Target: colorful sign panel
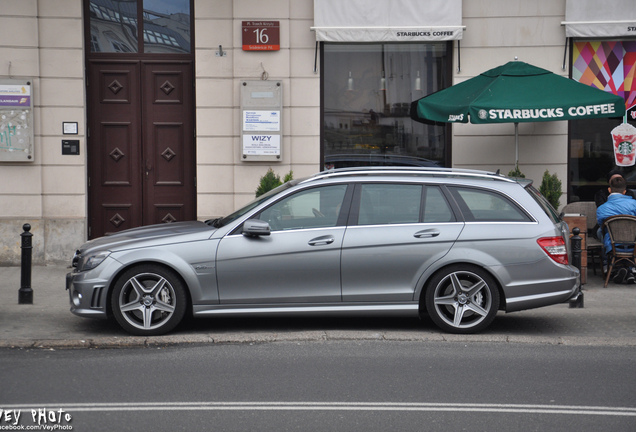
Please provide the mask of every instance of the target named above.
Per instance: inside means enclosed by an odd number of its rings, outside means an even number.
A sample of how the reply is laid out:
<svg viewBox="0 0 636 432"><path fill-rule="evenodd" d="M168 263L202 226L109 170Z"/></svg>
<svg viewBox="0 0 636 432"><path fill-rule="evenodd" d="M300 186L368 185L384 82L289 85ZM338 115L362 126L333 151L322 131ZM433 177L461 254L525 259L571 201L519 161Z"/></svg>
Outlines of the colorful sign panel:
<svg viewBox="0 0 636 432"><path fill-rule="evenodd" d="M30 107L31 89L31 85L0 85L0 107Z"/></svg>
<svg viewBox="0 0 636 432"><path fill-rule="evenodd" d="M280 21L242 21L242 49L245 51L276 51L280 50Z"/></svg>
<svg viewBox="0 0 636 432"><path fill-rule="evenodd" d="M32 89L31 82L14 79L0 80L0 162L33 162L33 131Z"/></svg>
<svg viewBox="0 0 636 432"><path fill-rule="evenodd" d="M625 106L628 111L636 105L636 41L588 41L584 42L573 42L573 57L572 78L580 82L620 96L625 100Z"/></svg>

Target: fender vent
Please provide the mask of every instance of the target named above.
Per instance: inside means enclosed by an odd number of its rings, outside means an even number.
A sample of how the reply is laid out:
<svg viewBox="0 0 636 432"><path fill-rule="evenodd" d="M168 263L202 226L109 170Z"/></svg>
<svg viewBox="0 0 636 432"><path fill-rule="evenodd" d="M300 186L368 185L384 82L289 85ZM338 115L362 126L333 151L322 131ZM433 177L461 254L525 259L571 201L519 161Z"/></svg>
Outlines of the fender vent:
<svg viewBox="0 0 636 432"><path fill-rule="evenodd" d="M91 300L91 308L101 308L101 297L102 291L104 287L97 287L93 290L93 294Z"/></svg>

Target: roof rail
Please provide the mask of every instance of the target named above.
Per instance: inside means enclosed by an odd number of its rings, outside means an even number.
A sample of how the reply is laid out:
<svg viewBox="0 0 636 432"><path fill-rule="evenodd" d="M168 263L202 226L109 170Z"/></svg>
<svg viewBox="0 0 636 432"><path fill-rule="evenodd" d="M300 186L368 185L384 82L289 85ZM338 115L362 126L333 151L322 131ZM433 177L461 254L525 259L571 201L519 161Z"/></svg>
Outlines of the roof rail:
<svg viewBox="0 0 636 432"><path fill-rule="evenodd" d="M510 182L515 182L515 180L507 177L498 172L496 173L478 170L451 168L413 167L388 167L357 167L333 169L317 173L301 182L302 183L313 181L326 178L339 177L358 175L393 175L397 174L404 175L417 175L437 177L465 177L482 178Z"/></svg>

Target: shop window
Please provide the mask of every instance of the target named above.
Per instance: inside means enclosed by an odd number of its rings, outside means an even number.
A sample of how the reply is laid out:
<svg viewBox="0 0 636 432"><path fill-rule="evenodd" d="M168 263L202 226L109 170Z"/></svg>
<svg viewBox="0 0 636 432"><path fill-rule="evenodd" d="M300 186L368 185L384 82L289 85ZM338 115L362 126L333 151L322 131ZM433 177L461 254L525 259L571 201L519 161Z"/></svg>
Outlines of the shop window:
<svg viewBox="0 0 636 432"><path fill-rule="evenodd" d="M636 127L636 80L631 79L636 71L636 40L628 41L592 41L576 40L571 44L572 60L571 69L572 79L621 96L625 99L628 111L627 122ZM607 187L607 172L618 167L615 162L611 130L623 122L622 118L616 119L597 119L570 121L569 140L569 165L568 202L581 201L594 201L594 194L601 188ZM636 190L636 166L621 168L630 188Z"/></svg>
<svg viewBox="0 0 636 432"><path fill-rule="evenodd" d="M323 43L322 80L323 93L322 114L322 161L325 169L358 166L424 166L441 167L450 165L450 150L447 142L449 129L445 126L425 125L409 119L410 102L451 85L451 42L434 43L351 44L337 43Z"/></svg>

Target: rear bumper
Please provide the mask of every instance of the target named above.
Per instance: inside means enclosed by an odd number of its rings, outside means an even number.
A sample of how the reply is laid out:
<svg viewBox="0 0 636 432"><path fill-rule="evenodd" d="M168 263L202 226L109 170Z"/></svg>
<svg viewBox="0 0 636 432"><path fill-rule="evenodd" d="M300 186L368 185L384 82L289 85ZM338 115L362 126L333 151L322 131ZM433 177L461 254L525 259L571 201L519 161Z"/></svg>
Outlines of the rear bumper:
<svg viewBox="0 0 636 432"><path fill-rule="evenodd" d="M506 296L506 312L511 312L541 307L562 303L574 300L581 294L580 272L574 271L571 276L561 279L546 281L532 286L534 293L530 294L515 296ZM518 291L528 291L526 290L515 290Z"/></svg>
<svg viewBox="0 0 636 432"><path fill-rule="evenodd" d="M565 301L572 303L573 302L575 302L580 301L583 297L584 295L582 291L580 285L579 287L573 294L570 298Z"/></svg>

